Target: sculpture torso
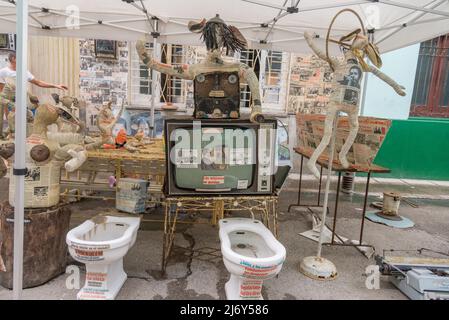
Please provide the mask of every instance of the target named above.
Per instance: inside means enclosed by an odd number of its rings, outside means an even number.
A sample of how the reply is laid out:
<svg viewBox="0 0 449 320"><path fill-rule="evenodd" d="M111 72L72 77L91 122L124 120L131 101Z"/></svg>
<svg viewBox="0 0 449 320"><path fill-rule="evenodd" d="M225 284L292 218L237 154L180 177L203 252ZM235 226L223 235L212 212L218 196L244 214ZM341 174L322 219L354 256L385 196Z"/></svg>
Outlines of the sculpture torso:
<svg viewBox="0 0 449 320"><path fill-rule="evenodd" d="M363 73L360 65L356 57L349 51L345 53L344 61L338 63L334 63L335 68L333 80L333 91L330 98L330 101L336 104L353 110L358 108L359 104L361 83Z"/></svg>

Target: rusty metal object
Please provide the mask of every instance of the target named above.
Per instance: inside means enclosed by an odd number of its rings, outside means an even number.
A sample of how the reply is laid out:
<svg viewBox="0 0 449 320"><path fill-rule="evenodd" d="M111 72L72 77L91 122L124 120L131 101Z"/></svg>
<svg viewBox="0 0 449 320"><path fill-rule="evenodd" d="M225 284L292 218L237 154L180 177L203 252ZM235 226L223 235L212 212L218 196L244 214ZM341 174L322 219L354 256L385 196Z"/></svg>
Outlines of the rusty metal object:
<svg viewBox="0 0 449 320"><path fill-rule="evenodd" d="M239 118L240 116L239 108L240 102L240 84L238 72L215 72L211 73L203 73L196 76L194 82L194 101L195 107L194 116L197 118Z"/></svg>
<svg viewBox="0 0 449 320"><path fill-rule="evenodd" d="M67 206L58 206L50 208L46 208L39 210L25 210L25 225L24 246L23 287L26 288L38 286L43 284L65 272L67 252L66 237L69 227L71 212ZM5 201L0 208L0 232L3 238L3 242L0 248L0 254L4 262L6 272L0 272L0 284L6 288L12 288L13 252L14 207L9 206Z"/></svg>
<svg viewBox="0 0 449 320"><path fill-rule="evenodd" d="M50 151L48 147L46 145L42 144L41 145L37 145L31 148L30 155L32 159L38 162L42 162L46 160L50 157Z"/></svg>
<svg viewBox="0 0 449 320"><path fill-rule="evenodd" d="M0 145L0 178L3 178L7 173L7 162L6 160L11 157L14 153L15 149L15 147L14 143L6 143Z"/></svg>
<svg viewBox="0 0 449 320"><path fill-rule="evenodd" d="M15 151L15 147L14 143L8 143L0 145L0 156L6 159L10 158L14 153Z"/></svg>

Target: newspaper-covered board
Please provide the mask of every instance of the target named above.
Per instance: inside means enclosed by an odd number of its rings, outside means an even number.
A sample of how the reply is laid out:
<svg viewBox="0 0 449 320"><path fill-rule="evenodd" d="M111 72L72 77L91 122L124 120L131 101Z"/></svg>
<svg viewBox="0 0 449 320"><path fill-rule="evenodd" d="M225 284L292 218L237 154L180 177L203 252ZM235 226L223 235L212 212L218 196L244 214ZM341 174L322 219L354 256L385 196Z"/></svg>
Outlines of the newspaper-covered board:
<svg viewBox="0 0 449 320"><path fill-rule="evenodd" d="M359 117L359 128L357 136L353 145L349 151L347 157L348 161L353 165L358 166L370 166L373 162L391 126L391 120L369 117ZM323 136L324 130L324 123L325 115L317 114L305 114L300 113L296 114L297 126L298 146L308 154L312 154L319 144ZM335 153L334 158L334 163L339 163L338 159L338 155L349 133L349 126L348 117L344 116L340 116L338 121ZM329 160L330 146L321 155L320 159L325 160Z"/></svg>

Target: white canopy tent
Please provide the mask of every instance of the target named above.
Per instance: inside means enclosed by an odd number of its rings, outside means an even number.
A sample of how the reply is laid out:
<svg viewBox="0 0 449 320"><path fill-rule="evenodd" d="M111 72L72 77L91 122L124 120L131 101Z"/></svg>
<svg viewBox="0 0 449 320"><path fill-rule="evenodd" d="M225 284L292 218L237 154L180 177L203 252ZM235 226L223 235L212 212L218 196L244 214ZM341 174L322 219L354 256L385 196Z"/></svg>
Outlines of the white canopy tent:
<svg viewBox="0 0 449 320"><path fill-rule="evenodd" d="M201 45L199 34L191 34L187 29L187 25L190 20L199 20L212 17L218 14L228 23L238 27L247 39L250 48L260 48L303 53L310 51L302 36L305 30L315 31L324 40L329 23L338 10L345 8L351 8L360 14L382 53L424 41L449 32L449 0L443 0L285 0L86 0L0 0L0 33L16 32L18 41L17 54L17 106L25 106L27 62L26 58L28 34L37 35L118 40L137 40L146 36L154 41L177 44L192 45ZM25 108L17 108L16 117L16 151L14 167L17 181L14 238L14 299L21 299L22 281L24 212L23 203L23 173L25 166ZM334 37L345 34L359 27L359 22L352 17L347 19L341 18L334 25Z"/></svg>
<svg viewBox="0 0 449 320"><path fill-rule="evenodd" d="M214 17L217 12L226 22L239 28L247 39L251 48L263 48L300 53L310 52L303 38L303 30L311 30L324 37L331 19L340 8L351 8L358 12L365 21L366 28L374 30L374 38L382 53L424 41L442 34L449 33L449 0L261 0L164 0L29 0L29 16L28 23L30 35L39 35L120 40L133 40L140 39L153 30L149 21L153 16L160 19L159 27L160 37L158 42L189 45L201 45L199 34L191 34L187 29L187 23L191 20ZM0 0L0 32L15 32L16 24L15 3L11 0ZM335 23L335 35L344 34L359 26L358 21L349 15L346 20L344 16ZM79 28L73 27L73 15L79 9ZM147 14L142 11L145 7Z"/></svg>

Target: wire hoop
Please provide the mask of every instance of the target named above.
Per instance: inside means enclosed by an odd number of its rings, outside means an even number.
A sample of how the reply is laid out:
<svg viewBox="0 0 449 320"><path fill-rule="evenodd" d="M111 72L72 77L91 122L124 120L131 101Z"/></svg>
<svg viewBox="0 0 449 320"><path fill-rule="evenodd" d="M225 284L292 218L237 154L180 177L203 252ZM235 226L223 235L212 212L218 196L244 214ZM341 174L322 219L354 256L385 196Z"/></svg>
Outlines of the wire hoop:
<svg viewBox="0 0 449 320"><path fill-rule="evenodd" d="M352 9L347 8L338 12L333 18L329 26L326 38L326 56L332 70L334 71L334 68L332 64L332 60L330 59L329 52L329 42L338 43L340 43L340 41L335 41L337 40L330 39L330 33L333 25L339 15L345 12L349 12L354 14L358 19L360 23L362 32L366 37L366 30L365 30L363 22L360 16L357 12Z"/></svg>

